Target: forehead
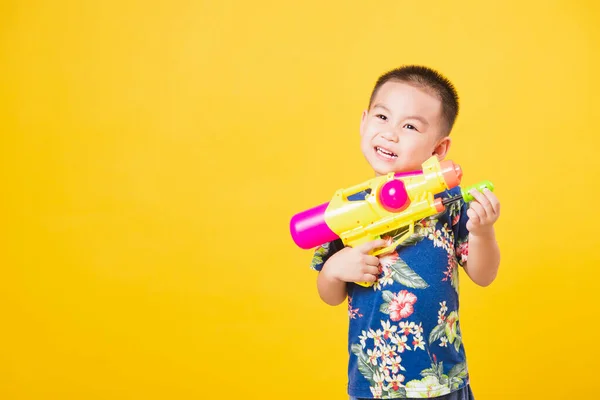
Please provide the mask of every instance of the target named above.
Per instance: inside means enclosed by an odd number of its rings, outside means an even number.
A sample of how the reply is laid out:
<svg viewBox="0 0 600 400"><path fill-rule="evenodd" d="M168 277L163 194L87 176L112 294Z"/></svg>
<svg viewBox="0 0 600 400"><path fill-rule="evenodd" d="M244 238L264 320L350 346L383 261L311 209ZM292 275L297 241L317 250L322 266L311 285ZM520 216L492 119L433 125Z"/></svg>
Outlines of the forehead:
<svg viewBox="0 0 600 400"><path fill-rule="evenodd" d="M378 105L382 105L394 112L414 114L418 114L429 119L441 118L441 100L431 91L417 85L396 81L388 81L381 86L374 96L371 106L373 108Z"/></svg>

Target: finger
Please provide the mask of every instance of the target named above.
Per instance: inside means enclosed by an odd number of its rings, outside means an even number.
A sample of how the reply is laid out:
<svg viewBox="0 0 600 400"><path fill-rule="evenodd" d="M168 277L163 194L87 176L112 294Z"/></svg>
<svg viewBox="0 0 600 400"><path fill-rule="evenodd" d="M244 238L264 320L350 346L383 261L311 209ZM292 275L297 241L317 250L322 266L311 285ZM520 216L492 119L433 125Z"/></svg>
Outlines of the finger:
<svg viewBox="0 0 600 400"><path fill-rule="evenodd" d="M466 224L466 230L470 232L474 230L475 226L475 225L472 219L469 219Z"/></svg>
<svg viewBox="0 0 600 400"><path fill-rule="evenodd" d="M482 192L483 196L481 202L480 202L486 211L487 216L492 219L495 219L496 215L496 212L494 208L493 201L494 199L497 200L494 194L488 188L484 188Z"/></svg>
<svg viewBox="0 0 600 400"><path fill-rule="evenodd" d="M367 254L374 250L385 246L386 242L386 241L382 239L378 239L370 242L365 243L356 247L356 249L360 251L362 253Z"/></svg>
<svg viewBox="0 0 600 400"><path fill-rule="evenodd" d="M363 273L367 274L371 274L376 276L380 274L380 271L378 267L374 266L365 266L363 269Z"/></svg>
<svg viewBox="0 0 600 400"><path fill-rule="evenodd" d="M483 208L487 217L491 218L495 218L495 212L491 202L487 194L494 194L488 189L484 187L483 193L475 190L472 191L472 195ZM480 213L481 218L485 218L485 216ZM476 204L475 202L471 204Z"/></svg>
<svg viewBox="0 0 600 400"><path fill-rule="evenodd" d="M476 202L474 202L470 204L470 209L472 209L477 215L482 222L486 219L487 213L483 206Z"/></svg>
<svg viewBox="0 0 600 400"><path fill-rule="evenodd" d="M491 191L488 188L484 188L484 193L488 199L490 203L495 215L498 216L500 211L500 203L496 195Z"/></svg>
<svg viewBox="0 0 600 400"><path fill-rule="evenodd" d="M480 220L478 214L471 208L470 208L467 210L467 214L469 218L469 221L471 221L475 224L480 222Z"/></svg>
<svg viewBox="0 0 600 400"><path fill-rule="evenodd" d="M363 277L361 281L366 282L374 282L378 279L377 278L375 275L371 274L363 274Z"/></svg>
<svg viewBox="0 0 600 400"><path fill-rule="evenodd" d="M365 255L363 259L365 263L366 264L371 266L375 266L375 267L379 265L380 261L378 257L369 255Z"/></svg>
<svg viewBox="0 0 600 400"><path fill-rule="evenodd" d="M475 199L475 200L484 206L484 207L489 204L489 201L486 195L480 191L476 190L477 189L473 189L469 192Z"/></svg>

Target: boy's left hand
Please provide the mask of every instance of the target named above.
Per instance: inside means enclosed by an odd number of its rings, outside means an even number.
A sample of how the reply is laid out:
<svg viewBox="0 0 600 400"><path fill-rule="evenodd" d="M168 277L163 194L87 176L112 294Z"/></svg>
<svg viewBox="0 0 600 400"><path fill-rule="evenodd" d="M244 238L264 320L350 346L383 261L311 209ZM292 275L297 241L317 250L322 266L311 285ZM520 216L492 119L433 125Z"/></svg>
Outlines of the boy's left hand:
<svg viewBox="0 0 600 400"><path fill-rule="evenodd" d="M475 199L470 204L467 214L469 218L466 225L467 228L470 233L476 236L483 236L493 234L493 225L499 217L500 209L500 204L497 198L493 192L486 188L481 192L475 189L471 190L470 193Z"/></svg>

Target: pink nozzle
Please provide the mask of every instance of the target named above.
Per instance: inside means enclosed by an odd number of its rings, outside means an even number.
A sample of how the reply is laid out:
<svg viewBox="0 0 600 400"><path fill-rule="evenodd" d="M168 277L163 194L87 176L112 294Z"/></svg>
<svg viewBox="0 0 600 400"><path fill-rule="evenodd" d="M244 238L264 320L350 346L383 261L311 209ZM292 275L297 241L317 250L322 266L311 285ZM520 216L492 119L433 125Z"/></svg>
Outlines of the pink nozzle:
<svg viewBox="0 0 600 400"><path fill-rule="evenodd" d="M332 231L325 222L325 212L329 204L328 202L321 205L299 213L293 216L290 223L290 232L295 243L300 247L304 249L310 249L328 242L338 239L340 237Z"/></svg>

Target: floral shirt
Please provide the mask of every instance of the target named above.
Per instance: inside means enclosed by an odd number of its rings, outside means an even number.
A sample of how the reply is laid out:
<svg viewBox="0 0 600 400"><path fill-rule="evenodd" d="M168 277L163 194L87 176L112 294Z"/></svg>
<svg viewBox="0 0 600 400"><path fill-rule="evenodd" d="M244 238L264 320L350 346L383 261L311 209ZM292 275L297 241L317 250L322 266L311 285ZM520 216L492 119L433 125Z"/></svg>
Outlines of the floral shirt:
<svg viewBox="0 0 600 400"><path fill-rule="evenodd" d="M347 284L349 321L348 344L349 357L348 374L348 394L360 398L426 398L439 396L464 388L469 379L459 320L458 267L466 262L468 251L467 206L462 199L449 204L444 212L416 223L414 234L396 248L395 252L379 256L381 272L377 282L369 288L352 283ZM328 258L343 247L340 240L317 247L310 268L320 271ZM405 232L395 231L383 236L390 244ZM455 188L440 195L444 198L460 195L460 188ZM354 194L355 199L365 199L366 192Z"/></svg>

